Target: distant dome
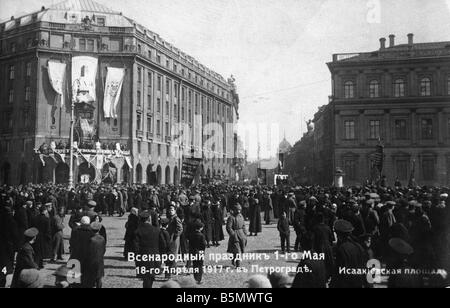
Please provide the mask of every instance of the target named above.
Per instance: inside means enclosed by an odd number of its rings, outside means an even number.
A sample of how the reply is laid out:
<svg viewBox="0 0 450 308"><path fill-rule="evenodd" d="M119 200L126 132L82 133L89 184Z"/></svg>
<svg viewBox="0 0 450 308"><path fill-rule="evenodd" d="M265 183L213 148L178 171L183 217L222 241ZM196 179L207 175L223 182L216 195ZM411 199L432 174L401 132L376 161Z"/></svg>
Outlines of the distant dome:
<svg viewBox="0 0 450 308"><path fill-rule="evenodd" d="M287 138L284 138L281 142L279 146L279 153L286 153L290 151L292 147L290 143L285 139Z"/></svg>

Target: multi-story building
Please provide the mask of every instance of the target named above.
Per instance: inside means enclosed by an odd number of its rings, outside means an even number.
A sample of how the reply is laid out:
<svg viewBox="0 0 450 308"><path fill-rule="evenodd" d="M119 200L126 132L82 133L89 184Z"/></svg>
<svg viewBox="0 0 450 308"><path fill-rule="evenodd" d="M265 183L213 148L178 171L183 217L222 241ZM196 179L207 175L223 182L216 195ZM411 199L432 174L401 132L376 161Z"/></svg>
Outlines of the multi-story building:
<svg viewBox="0 0 450 308"><path fill-rule="evenodd" d="M418 185L450 185L450 42L420 43L413 43L413 34L408 34L407 43L395 45L395 35L389 35L389 46L386 46L386 38L380 39L380 48L372 52L349 54L335 54L332 61L328 65L332 78L332 96L329 106L315 118L317 133L327 130L331 138L317 137L322 149L330 149L329 156L334 164L325 168L332 173L339 167L345 172L344 185L360 184L371 179L376 179L377 173L373 159L376 146L381 142L384 146L383 174L387 177L388 184L392 184L397 178L405 185L413 174ZM319 159L325 164L327 160L322 150ZM333 180L329 174L326 181L331 184Z"/></svg>
<svg viewBox="0 0 450 308"><path fill-rule="evenodd" d="M71 103L74 99L72 80L75 60L82 55L96 60L94 66L81 67L81 79L93 73L93 97L84 104L75 104L75 140L78 144L74 158L74 181L101 181L164 184L179 183L182 165L180 150L193 153L203 159L198 177L235 178L234 160L235 132L226 129L226 124L237 122L239 100L233 78L227 80L131 19L91 0L69 0L5 22L0 25L0 183L15 184L33 182L67 182L69 169L69 143L71 112ZM109 84L114 91L121 89L114 118L104 113L106 79L112 67L123 72L122 84ZM59 79L63 84L60 96L55 89L54 80L49 77L49 62L67 65ZM223 128L223 134L213 133L211 129L204 134L202 130L209 122ZM184 124L183 135L191 135L189 139L179 138L178 123ZM212 135L216 145L209 149L202 146ZM84 95L83 89L77 89Z"/></svg>

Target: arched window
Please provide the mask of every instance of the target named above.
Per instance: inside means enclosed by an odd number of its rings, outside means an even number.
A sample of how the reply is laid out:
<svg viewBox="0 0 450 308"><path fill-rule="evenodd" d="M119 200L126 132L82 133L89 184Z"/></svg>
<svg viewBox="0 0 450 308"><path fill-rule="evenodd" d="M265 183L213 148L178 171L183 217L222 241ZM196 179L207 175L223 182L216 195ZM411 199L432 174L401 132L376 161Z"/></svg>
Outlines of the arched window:
<svg viewBox="0 0 450 308"><path fill-rule="evenodd" d="M354 98L354 82L352 81L348 81L344 83L344 97L347 98Z"/></svg>
<svg viewBox="0 0 450 308"><path fill-rule="evenodd" d="M404 97L405 95L405 83L404 79L399 78L394 81L394 96L397 97Z"/></svg>
<svg viewBox="0 0 450 308"><path fill-rule="evenodd" d="M431 79L429 78L422 78L420 82L420 96L431 96Z"/></svg>
<svg viewBox="0 0 450 308"><path fill-rule="evenodd" d="M380 96L379 89L379 81L377 80L371 80L369 84L369 97L372 98L378 98Z"/></svg>

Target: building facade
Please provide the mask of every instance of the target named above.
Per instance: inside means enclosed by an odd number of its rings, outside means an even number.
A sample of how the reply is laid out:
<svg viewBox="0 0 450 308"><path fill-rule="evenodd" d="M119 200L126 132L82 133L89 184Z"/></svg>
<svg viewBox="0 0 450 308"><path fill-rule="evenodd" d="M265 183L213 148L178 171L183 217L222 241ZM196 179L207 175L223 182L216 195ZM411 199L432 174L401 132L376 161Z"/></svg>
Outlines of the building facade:
<svg viewBox="0 0 450 308"><path fill-rule="evenodd" d="M81 56L95 59L94 99L84 106L75 104L75 140L78 144L74 159L75 181L101 181L162 184L177 184L180 180L183 156L179 153L193 153L202 160L197 180L217 178L235 179L234 156L236 139L234 131L225 127L237 121L239 100L233 77L227 80L162 39L158 34L154 33L119 13L90 0L70 0L0 24L0 184L9 184L49 182L66 183L68 178L69 139L71 115L71 103L74 99L72 79L75 59ZM103 110L105 95L105 83L111 68L121 69L124 73L116 110L117 117L107 117ZM61 96L55 91L55 86L49 78L49 62L66 64ZM210 128L204 131L210 122L223 129L221 134ZM204 147L205 142L211 139L213 147ZM81 77L89 73L82 68Z"/></svg>
<svg viewBox="0 0 450 308"><path fill-rule="evenodd" d="M413 175L418 185L450 185L450 42L424 43L414 43L413 34L409 34L404 44L395 45L395 35L389 35L389 46L386 46L386 38L380 39L380 47L377 51L353 54L333 54L333 61L328 64L332 79L332 94L329 105L315 117L316 133L326 133L316 137L316 142L319 164L326 164L328 159L323 154L323 149L330 149L328 157L332 160L333 166L320 166L330 173L339 168L345 172L344 185L357 185L377 178L377 172L374 167L373 155L379 142L384 145L383 173L391 186L397 178L405 185ZM323 181L332 184L332 176L325 174ZM328 123L333 123L327 130ZM328 133L332 138L325 138ZM331 116L332 122L327 121Z"/></svg>

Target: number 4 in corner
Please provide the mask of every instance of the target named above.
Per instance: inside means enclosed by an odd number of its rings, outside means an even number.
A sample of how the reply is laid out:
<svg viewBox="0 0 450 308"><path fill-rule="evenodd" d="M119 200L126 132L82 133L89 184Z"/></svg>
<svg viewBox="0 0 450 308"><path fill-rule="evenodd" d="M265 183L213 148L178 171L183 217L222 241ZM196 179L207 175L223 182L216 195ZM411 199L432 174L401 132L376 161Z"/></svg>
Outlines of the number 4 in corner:
<svg viewBox="0 0 450 308"><path fill-rule="evenodd" d="M1 273L3 273L5 276L7 273L7 271L6 266L2 268Z"/></svg>

